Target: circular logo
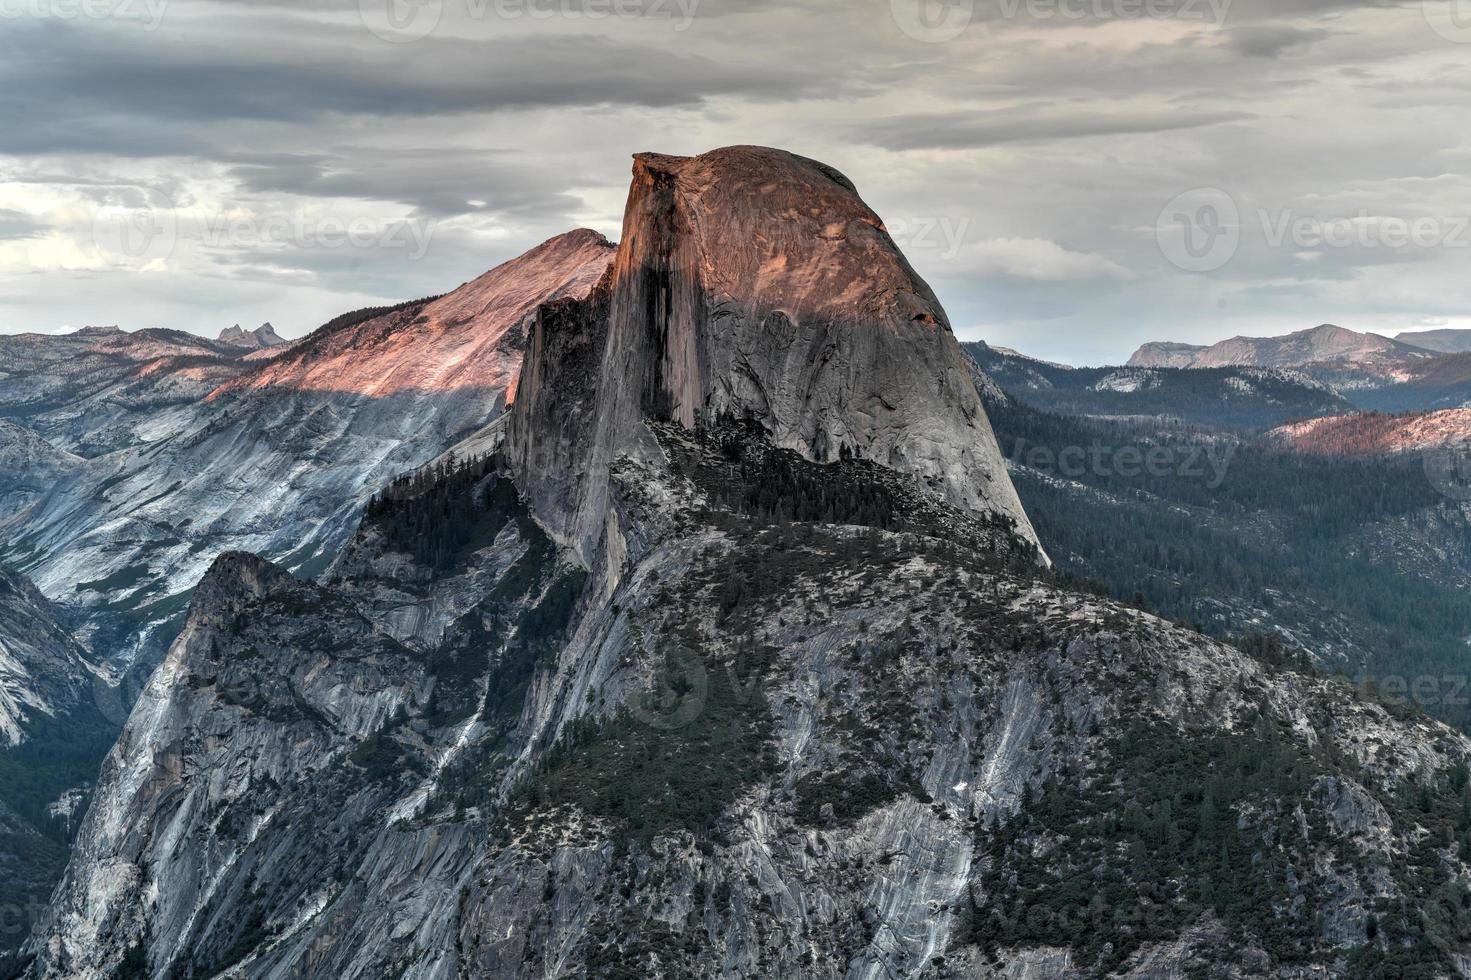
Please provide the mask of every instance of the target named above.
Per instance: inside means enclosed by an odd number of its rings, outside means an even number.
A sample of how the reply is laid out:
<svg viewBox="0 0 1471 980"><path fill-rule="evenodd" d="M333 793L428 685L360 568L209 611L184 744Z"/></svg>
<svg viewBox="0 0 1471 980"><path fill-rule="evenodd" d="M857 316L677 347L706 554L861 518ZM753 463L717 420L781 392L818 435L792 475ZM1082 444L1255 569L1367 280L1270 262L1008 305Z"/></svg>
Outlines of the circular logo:
<svg viewBox="0 0 1471 980"><path fill-rule="evenodd" d="M1180 270L1195 273L1212 272L1223 267L1231 261L1240 245L1241 230L1239 209L1230 194L1217 188L1199 188L1180 195L1169 202L1160 213L1156 225L1156 239L1163 256Z"/></svg>
<svg viewBox="0 0 1471 980"><path fill-rule="evenodd" d="M686 727L698 718L704 709L709 694L709 680L703 659L697 652L681 646L675 648L667 654L661 669L656 669L653 689L633 699L629 710L637 720L656 729L673 730Z"/></svg>
<svg viewBox="0 0 1471 980"><path fill-rule="evenodd" d="M111 264L129 267L145 266L151 262L165 260L172 254L178 237L178 219L174 211L103 208L94 217L92 231L93 242Z"/></svg>
<svg viewBox="0 0 1471 980"><path fill-rule="evenodd" d="M1471 501L1471 444L1463 443L1443 447L1427 452L1424 458L1424 465L1427 476L1433 488L1446 498L1456 501Z"/></svg>
<svg viewBox="0 0 1471 980"><path fill-rule="evenodd" d="M443 14L443 0L359 0L359 15L364 26L378 38L391 43L412 43L428 37L437 27Z"/></svg>
<svg viewBox="0 0 1471 980"><path fill-rule="evenodd" d="M891 16L901 31L912 39L927 43L941 43L956 39L969 27L974 15L974 0L890 0Z"/></svg>
<svg viewBox="0 0 1471 980"><path fill-rule="evenodd" d="M1442 37L1454 43L1471 43L1471 0L1422 0L1421 6L1423 14L1433 30Z"/></svg>

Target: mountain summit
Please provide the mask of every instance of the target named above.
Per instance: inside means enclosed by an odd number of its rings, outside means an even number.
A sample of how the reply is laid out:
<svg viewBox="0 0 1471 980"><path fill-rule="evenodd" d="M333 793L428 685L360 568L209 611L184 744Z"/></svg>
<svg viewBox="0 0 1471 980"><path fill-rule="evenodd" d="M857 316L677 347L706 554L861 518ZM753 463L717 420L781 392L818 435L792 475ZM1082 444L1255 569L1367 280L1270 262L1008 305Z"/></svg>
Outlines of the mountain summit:
<svg viewBox="0 0 1471 980"><path fill-rule="evenodd" d="M845 176L827 165L779 150L737 145L690 158L643 152L635 157L621 243L609 273L586 300L548 307L535 327L511 423L511 449L535 508L554 534L588 556L604 534L607 468L621 452L645 458L658 454L645 421L673 421L687 427L729 415L755 422L775 446L822 464L852 456L909 475L948 504L1013 523L1019 535L1035 545L1037 539L1014 491L969 370L940 303Z"/></svg>
<svg viewBox="0 0 1471 980"><path fill-rule="evenodd" d="M261 349L283 345L287 342L277 334L271 324L267 322L255 330L247 331L237 324L223 330L217 339L219 342L239 347Z"/></svg>

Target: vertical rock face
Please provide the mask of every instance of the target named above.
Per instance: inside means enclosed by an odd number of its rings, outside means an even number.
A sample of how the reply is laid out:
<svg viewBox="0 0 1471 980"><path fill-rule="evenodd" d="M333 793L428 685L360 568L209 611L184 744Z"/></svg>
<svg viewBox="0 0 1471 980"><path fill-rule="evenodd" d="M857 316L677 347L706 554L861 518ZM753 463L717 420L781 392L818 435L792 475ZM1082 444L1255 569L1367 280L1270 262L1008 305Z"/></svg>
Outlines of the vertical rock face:
<svg viewBox="0 0 1471 980"><path fill-rule="evenodd" d="M610 273L579 310L564 308L544 315L525 370L530 383L513 414L511 444L535 500L568 455L590 461L578 488L559 486L538 514L584 554L594 550L603 531L607 465L620 453L646 454L651 444L643 421L675 421L687 426L725 414L757 420L774 444L817 462L834 462L846 453L908 474L955 507L1013 520L1018 534L1035 544L1035 536L1012 486L963 356L937 299L904 258L877 217L845 177L830 167L786 152L758 147L732 147L689 158L647 153L636 156L621 242ZM536 363L573 341L579 346L578 372L564 379L559 364ZM569 403L588 414L589 422L569 431L564 412ZM596 391L580 388L598 363Z"/></svg>

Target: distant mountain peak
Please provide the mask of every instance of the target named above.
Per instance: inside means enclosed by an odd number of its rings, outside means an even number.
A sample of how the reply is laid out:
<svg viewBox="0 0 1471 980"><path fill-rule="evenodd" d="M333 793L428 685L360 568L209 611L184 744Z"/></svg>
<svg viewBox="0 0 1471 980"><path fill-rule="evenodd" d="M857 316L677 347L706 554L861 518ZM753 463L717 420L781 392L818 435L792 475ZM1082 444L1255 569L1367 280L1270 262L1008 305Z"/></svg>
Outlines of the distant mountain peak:
<svg viewBox="0 0 1471 980"><path fill-rule="evenodd" d="M1448 354L1471 352L1471 329L1444 328L1440 329L1416 332L1401 332L1395 339L1402 343L1407 343L1434 352Z"/></svg>
<svg viewBox="0 0 1471 980"><path fill-rule="evenodd" d="M1147 343L1140 347L1130 359L1127 365L1139 367L1176 367L1195 368L1228 367L1291 368L1327 362L1339 362L1352 365L1422 356L1429 352L1409 344L1375 334L1360 332L1325 322L1315 327L1275 337L1257 337L1239 336L1208 346L1166 342Z"/></svg>
<svg viewBox="0 0 1471 980"><path fill-rule="evenodd" d="M277 346L286 343L285 339L280 337L268 321L260 327L249 331L243 329L238 323L221 331L217 339L219 342L235 346L254 349L262 349Z"/></svg>

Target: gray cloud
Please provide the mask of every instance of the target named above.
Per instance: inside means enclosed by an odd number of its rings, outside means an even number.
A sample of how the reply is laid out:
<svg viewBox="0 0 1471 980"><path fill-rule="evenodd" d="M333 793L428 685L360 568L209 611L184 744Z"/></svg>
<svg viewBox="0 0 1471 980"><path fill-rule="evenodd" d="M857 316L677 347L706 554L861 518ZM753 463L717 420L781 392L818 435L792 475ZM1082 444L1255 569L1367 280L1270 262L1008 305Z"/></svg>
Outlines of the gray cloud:
<svg viewBox="0 0 1471 980"><path fill-rule="evenodd" d="M1329 31L1321 29L1304 29L1283 25L1242 28L1230 32L1228 44L1235 51L1244 56L1276 59L1289 50L1304 48L1328 36Z"/></svg>
<svg viewBox="0 0 1471 980"><path fill-rule="evenodd" d="M890 117L852 131L855 138L894 150L975 148L1027 142L1045 142L1103 136L1161 133L1216 125L1250 119L1251 113L1236 111L1194 112L1155 111L1106 114L1049 113L1046 106L1030 106L1019 109L973 112L936 113Z"/></svg>
<svg viewBox="0 0 1471 980"><path fill-rule="evenodd" d="M504 215L548 219L572 213L582 204L579 198L566 192L565 176L538 168L521 153L498 153L465 149L407 149L391 151L349 147L326 154L279 154L248 157L229 170L244 192L281 192L310 197L398 201L428 215L443 216L482 211Z"/></svg>
<svg viewBox="0 0 1471 980"><path fill-rule="evenodd" d="M469 17L469 0L444 0L442 24L416 44L385 44L359 22L357 0L171 0L159 30L88 19L7 20L0 35L0 208L35 217L0 234L0 331L99 322L182 327L214 334L227 323L269 321L296 335L349 308L444 291L552 235L581 224L616 236L632 151L691 153L738 141L782 145L841 168L892 226L946 228L947 248L905 245L917 268L936 286L959 332L1071 362L1120 360L1145 339L1201 340L1336 321L1389 333L1427 317L1466 318L1471 302L1471 249L1297 248L1264 242L1258 212L1340 222L1359 214L1448 220L1471 212L1471 129L1463 109L1471 76L1464 50L1431 32L1418 5L1376 0L1233 0L1222 30L1192 18L1005 17L1000 0L977 0L971 25L952 41L931 44L902 32L888 0L702 0L686 31L668 17L499 19ZM149 270L97 256L92 217L100 209L153 209L266 223L318 219L432 223L433 243L415 262L390 249L324 247L311 241L182 239ZM1242 211L1243 243L1227 266L1190 276L1169 264L1154 239L1156 222L1171 197L1205 186L1228 192ZM1086 13L1093 0L1062 0Z"/></svg>
<svg viewBox="0 0 1471 980"><path fill-rule="evenodd" d="M27 239L37 237L45 230L46 226L25 213L13 210L0 208L0 241Z"/></svg>
<svg viewBox="0 0 1471 980"><path fill-rule="evenodd" d="M746 70L690 54L595 36L534 35L505 41L448 39L428 44L396 46L359 39L350 46L324 35L316 47L298 38L261 44L159 46L146 34L90 30L62 21L19 26L0 35L0 126L6 130L5 150L12 153L97 152L149 156L207 153L208 142L194 127L237 120L306 124L326 116L419 117L517 110L555 110L589 107L628 106L652 110L697 106L716 96L792 97L816 82L813 73L793 63Z"/></svg>

